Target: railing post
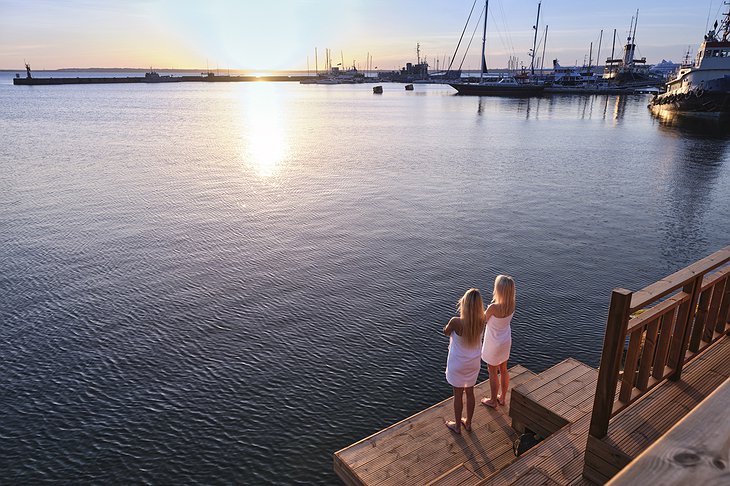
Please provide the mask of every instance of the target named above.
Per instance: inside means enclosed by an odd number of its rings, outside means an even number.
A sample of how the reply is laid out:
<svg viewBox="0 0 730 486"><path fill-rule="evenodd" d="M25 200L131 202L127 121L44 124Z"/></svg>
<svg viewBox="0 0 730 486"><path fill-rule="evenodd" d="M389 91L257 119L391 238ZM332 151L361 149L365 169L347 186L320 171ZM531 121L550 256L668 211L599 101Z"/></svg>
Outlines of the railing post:
<svg viewBox="0 0 730 486"><path fill-rule="evenodd" d="M611 417L619 372L628 320L630 313L630 307L632 292L625 289L614 289L612 293L603 346L590 426L590 435L599 439L603 438L607 433L609 421Z"/></svg>
<svg viewBox="0 0 730 486"><path fill-rule="evenodd" d="M669 380L676 381L680 380L685 358L686 351L689 343L689 339L700 293L704 276L703 272L694 278L693 280L683 287L683 291L691 296L688 303L686 312L680 312L677 318L677 324L675 328L675 334L678 330L680 334L672 338L678 340L678 346L675 355L670 356L670 364L674 369L673 373L669 376Z"/></svg>

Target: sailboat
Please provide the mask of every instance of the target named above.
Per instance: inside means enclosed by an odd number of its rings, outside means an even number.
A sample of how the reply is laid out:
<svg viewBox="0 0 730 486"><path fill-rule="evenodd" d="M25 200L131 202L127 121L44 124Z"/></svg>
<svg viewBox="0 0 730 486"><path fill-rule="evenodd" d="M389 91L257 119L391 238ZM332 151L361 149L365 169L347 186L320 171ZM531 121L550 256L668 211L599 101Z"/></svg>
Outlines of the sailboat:
<svg viewBox="0 0 730 486"><path fill-rule="evenodd" d="M530 96L539 94L544 90L544 86L535 84L530 82L521 82L512 76L500 76L488 75L485 54L488 11L489 0L485 0L484 24L483 31L480 79L478 83L449 83L451 87L457 90L459 95L498 96Z"/></svg>

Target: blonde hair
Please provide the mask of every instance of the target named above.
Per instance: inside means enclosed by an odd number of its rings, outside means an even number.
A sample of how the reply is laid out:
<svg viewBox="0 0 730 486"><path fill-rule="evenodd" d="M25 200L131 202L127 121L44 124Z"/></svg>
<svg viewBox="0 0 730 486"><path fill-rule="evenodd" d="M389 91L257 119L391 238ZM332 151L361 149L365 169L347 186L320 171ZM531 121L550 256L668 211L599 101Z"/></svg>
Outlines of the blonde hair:
<svg viewBox="0 0 730 486"><path fill-rule="evenodd" d="M483 331L484 317L484 306L482 297L478 289L471 287L462 297L458 302L458 306L462 328L461 335L467 345L476 346L479 342Z"/></svg>
<svg viewBox="0 0 730 486"><path fill-rule="evenodd" d="M495 278L493 296L491 303L500 305L501 309L505 317L514 313L516 306L516 292L514 279L510 276L506 275L499 275Z"/></svg>

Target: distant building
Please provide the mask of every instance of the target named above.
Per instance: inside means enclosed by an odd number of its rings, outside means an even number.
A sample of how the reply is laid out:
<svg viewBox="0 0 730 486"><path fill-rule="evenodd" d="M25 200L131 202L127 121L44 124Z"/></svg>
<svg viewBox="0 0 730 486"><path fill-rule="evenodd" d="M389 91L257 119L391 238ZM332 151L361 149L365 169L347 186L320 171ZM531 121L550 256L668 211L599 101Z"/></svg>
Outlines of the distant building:
<svg viewBox="0 0 730 486"><path fill-rule="evenodd" d="M679 69L680 64L669 61L663 59L661 62L651 67L650 71L654 73L660 74L665 77L667 77L671 74Z"/></svg>
<svg viewBox="0 0 730 486"><path fill-rule="evenodd" d="M382 72L378 74L378 78L396 81L409 82L429 79L428 67L430 66L425 62L414 64L409 62L399 71Z"/></svg>

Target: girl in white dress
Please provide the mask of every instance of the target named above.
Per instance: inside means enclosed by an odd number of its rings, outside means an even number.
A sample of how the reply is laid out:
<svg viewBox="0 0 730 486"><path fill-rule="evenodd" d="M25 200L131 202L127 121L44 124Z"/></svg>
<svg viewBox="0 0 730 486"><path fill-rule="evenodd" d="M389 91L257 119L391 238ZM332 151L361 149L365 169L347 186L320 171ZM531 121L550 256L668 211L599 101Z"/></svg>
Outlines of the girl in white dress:
<svg viewBox="0 0 730 486"><path fill-rule="evenodd" d="M454 393L454 421L446 421L446 426L455 433L460 434L462 424L469 433L471 429L471 423L475 406L475 400L473 387L476 383L480 368L481 339L484 328L484 309L483 300L478 289L470 288L459 301L459 317L453 317L443 329L444 334L450 337L449 350L446 369L446 380L452 385ZM467 409L466 418L462 418L463 400L463 393L466 393Z"/></svg>
<svg viewBox="0 0 730 486"><path fill-rule="evenodd" d="M482 360L486 362L488 366L491 397L485 397L481 400L481 404L494 408L505 403L505 398L509 385L509 377L507 369L507 364L511 347L511 329L510 325L516 306L516 298L515 283L512 277L504 275L498 275L495 280L492 301L485 311L484 316L486 324L482 352Z"/></svg>

